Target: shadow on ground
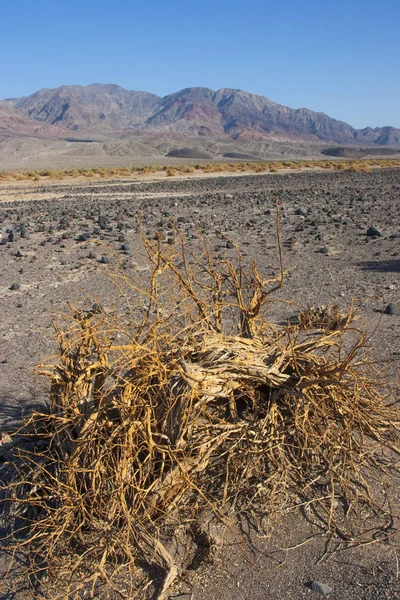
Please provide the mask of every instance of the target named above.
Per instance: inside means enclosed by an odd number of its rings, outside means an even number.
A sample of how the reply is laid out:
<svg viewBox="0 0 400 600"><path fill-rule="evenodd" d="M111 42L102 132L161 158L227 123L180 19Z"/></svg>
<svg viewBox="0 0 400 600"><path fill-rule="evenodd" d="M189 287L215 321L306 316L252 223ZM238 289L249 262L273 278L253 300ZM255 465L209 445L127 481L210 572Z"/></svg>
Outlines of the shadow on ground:
<svg viewBox="0 0 400 600"><path fill-rule="evenodd" d="M45 390L38 390L37 392L28 394L24 397L17 396L9 392L0 393L0 433L4 431L12 431L22 425L23 419L28 416L34 411L41 411L45 410L48 394L46 394Z"/></svg>
<svg viewBox="0 0 400 600"><path fill-rule="evenodd" d="M364 261L357 263L363 270L375 271L384 272L400 272L400 260L380 260L382 261L376 260L378 261Z"/></svg>
<svg viewBox="0 0 400 600"><path fill-rule="evenodd" d="M0 394L0 435L1 439L0 452L0 582L0 600L15 600L24 598L41 598L39 587L33 582L29 583L20 578L21 574L29 565L29 556L20 551L16 553L13 549L13 540L9 537L12 532L12 527L9 521L7 508L8 486L14 472L12 465L12 444L10 438L3 436L17 431L22 424L24 419L36 410L41 412L46 411L46 405L43 394L39 392L38 395L28 395L22 398L9 393ZM9 568L12 562L11 571ZM13 582L12 587L9 582Z"/></svg>

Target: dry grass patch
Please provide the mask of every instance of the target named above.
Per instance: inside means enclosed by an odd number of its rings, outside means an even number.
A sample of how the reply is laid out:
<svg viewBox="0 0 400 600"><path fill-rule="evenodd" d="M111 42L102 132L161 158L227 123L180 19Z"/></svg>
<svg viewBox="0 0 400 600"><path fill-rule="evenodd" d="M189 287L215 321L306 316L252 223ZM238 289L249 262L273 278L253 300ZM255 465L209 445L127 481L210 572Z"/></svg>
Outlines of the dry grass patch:
<svg viewBox="0 0 400 600"><path fill-rule="evenodd" d="M321 168L325 170L341 170L355 172L368 172L373 168L391 168L400 166L400 159L369 159L367 160L348 160L339 162L334 160L329 161L321 160L311 160L306 162L299 160L277 162L263 161L227 163L213 163L205 164L164 166L152 165L132 167L110 167L57 170L44 170L32 172L9 172L0 174L0 182L32 180L36 181L54 179L59 180L67 178L85 177L90 178L96 177L101 178L108 177L112 178L129 177L134 177L138 175L150 175L165 171L167 176L176 176L182 174L204 173L208 174L217 173L243 173L248 172L252 173L275 172L290 170Z"/></svg>

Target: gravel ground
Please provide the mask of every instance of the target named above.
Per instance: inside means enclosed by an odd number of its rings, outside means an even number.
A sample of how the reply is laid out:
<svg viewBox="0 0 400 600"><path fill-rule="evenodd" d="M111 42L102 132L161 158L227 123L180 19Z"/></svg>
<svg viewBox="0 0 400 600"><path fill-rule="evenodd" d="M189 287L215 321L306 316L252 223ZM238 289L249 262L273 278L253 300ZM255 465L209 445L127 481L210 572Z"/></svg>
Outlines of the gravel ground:
<svg viewBox="0 0 400 600"><path fill-rule="evenodd" d="M168 222L173 218L190 247L203 236L216 256L233 256L235 251L221 235L221 231L243 250L245 262L256 260L262 272L272 274L278 272L275 219L275 197L279 199L285 268L289 270L280 299L294 299L298 306L319 305L334 302L345 308L353 299L366 329L371 332L370 343L380 361L390 364L390 377L395 385L399 383L400 329L400 170L393 169L366 173L335 172L177 179L158 181L110 181L37 185L3 184L0 190L0 313L0 415L3 431L12 427L26 408L46 399L46 385L33 375L34 365L55 351L51 317L68 309L67 302L90 307L96 300L111 308L117 301L115 290L104 271L107 267L108 246L123 260L126 269L140 279L147 277L148 265L135 218L140 213L143 230L150 240L158 231L166 241L173 236ZM340 552L318 563L326 542L313 519L292 515L286 518L271 542L243 526L242 533L217 550L212 564L202 564L171 598L190 598L190 586L195 600L217 599L270 600L318 598L318 592L311 589L314 579L331 587L331 600L400 598L397 551L393 545L377 543ZM291 305L271 303L271 318L281 319L295 312Z"/></svg>

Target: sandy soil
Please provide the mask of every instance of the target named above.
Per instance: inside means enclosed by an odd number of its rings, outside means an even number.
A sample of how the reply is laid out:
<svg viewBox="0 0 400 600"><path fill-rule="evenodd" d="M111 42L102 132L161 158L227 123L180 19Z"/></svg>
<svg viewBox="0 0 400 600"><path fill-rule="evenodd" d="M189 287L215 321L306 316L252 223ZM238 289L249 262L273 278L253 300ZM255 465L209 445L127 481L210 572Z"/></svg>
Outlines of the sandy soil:
<svg viewBox="0 0 400 600"><path fill-rule="evenodd" d="M0 170L25 170L45 168L67 168L161 164L183 164L197 160L202 163L200 158L196 159L196 153L200 156L205 154L211 157L204 162L212 160L233 160L223 157L225 153L237 152L255 160L293 158L324 158L320 151L330 146L328 144L305 142L264 142L249 140L234 141L229 139L201 138L182 139L172 136L132 136L124 138L113 138L95 139L89 142L76 142L72 141L23 137L4 137L0 136ZM167 157L170 151L189 147L194 153L193 158L189 160Z"/></svg>
<svg viewBox="0 0 400 600"><path fill-rule="evenodd" d="M399 382L400 330L400 171L395 169L368 173L307 173L196 178L143 181L60 182L50 185L2 184L0 188L0 314L0 415L3 431L12 427L28 407L46 398L46 385L33 376L34 365L55 351L51 319L56 312L67 310L67 301L89 307L96 299L111 308L118 300L110 281L104 273L108 245L137 277L146 277L148 267L134 216L140 212L146 237L152 238L158 230L166 240L170 237L169 220L174 217L189 246L198 243L199 234L205 237L214 253L229 257L233 252L218 232L222 231L243 249L246 262L256 261L265 274L278 272L275 224L275 198L279 197L285 266L290 269L280 299L294 299L299 306L334 303L347 307L353 297L359 314L371 336L370 343L382 364L390 360L390 375L394 384ZM241 535L226 540L230 543L218 549L212 562L203 564L170 597L200 600L277 600L319 597L305 585L316 578L332 587L331 600L399 599L398 554L390 536L389 543L350 548L322 560L326 541L312 513L286 517L271 542L261 536L244 523ZM293 306L276 302L271 305L271 318L280 319L294 313ZM390 302L393 306L394 315L381 313ZM370 226L376 227L380 235L366 236ZM397 487L393 485L393 499L399 501Z"/></svg>
<svg viewBox="0 0 400 600"><path fill-rule="evenodd" d="M226 154L240 154L242 160L275 160L312 158L317 159L327 159L321 152L333 144L318 142L293 142L221 139L205 137L191 138L182 138L164 135L97 138L90 141L69 141L62 139L41 139L29 137L2 136L0 133L0 171L19 170L85 168L107 166L140 166L152 164L165 165L184 164L196 162L224 161L231 162L235 159L225 157ZM180 151L183 149L190 150L192 159L168 157L170 151ZM382 149L371 147L369 153L370 158L374 156ZM399 149L393 158L400 156ZM210 158L201 159L204 155ZM349 151L354 147L348 146Z"/></svg>

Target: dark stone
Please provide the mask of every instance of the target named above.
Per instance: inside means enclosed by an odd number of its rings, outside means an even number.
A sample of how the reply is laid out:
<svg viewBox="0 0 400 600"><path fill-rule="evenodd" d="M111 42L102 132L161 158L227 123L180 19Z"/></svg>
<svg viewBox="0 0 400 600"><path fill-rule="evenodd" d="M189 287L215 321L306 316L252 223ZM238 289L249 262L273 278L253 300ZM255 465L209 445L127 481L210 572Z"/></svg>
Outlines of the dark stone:
<svg viewBox="0 0 400 600"><path fill-rule="evenodd" d="M366 235L369 237L382 237L383 234L382 234L380 230L373 226L372 226L368 228Z"/></svg>
<svg viewBox="0 0 400 600"><path fill-rule="evenodd" d="M13 291L20 289L20 284L16 283L14 283L8 288Z"/></svg>
<svg viewBox="0 0 400 600"><path fill-rule="evenodd" d="M109 220L107 216L105 215L100 215L99 218L99 224L100 228L104 230L105 229L109 226Z"/></svg>
<svg viewBox="0 0 400 600"><path fill-rule="evenodd" d="M20 233L21 237L27 239L29 236L29 231L25 225L21 224L20 229Z"/></svg>
<svg viewBox="0 0 400 600"><path fill-rule="evenodd" d="M396 305L393 303L389 303L385 308L383 311L384 314L390 315L394 315L398 314L397 305Z"/></svg>
<svg viewBox="0 0 400 600"><path fill-rule="evenodd" d="M91 234L90 232L86 232L84 233L79 235L77 239L78 242L84 242L91 238Z"/></svg>
<svg viewBox="0 0 400 600"><path fill-rule="evenodd" d="M307 214L308 214L306 209L302 207L300 207L296 209L295 214L298 215L303 216L307 216Z"/></svg>

